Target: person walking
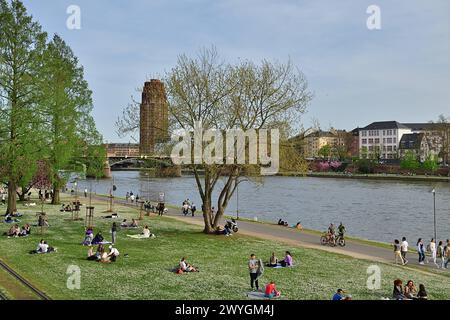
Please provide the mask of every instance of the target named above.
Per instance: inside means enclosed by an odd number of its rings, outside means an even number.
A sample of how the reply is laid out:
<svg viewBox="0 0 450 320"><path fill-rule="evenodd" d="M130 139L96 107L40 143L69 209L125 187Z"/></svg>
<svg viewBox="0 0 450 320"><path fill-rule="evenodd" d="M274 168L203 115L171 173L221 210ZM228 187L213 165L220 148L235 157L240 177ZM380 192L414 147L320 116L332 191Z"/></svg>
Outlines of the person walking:
<svg viewBox="0 0 450 320"><path fill-rule="evenodd" d="M417 245L417 250L419 257L419 264L424 266L425 254L424 246L422 238L419 238L416 245Z"/></svg>
<svg viewBox="0 0 450 320"><path fill-rule="evenodd" d="M87 198L88 194L88 190L86 187L84 190L84 197Z"/></svg>
<svg viewBox="0 0 450 320"><path fill-rule="evenodd" d="M250 276L250 281L252 292L254 289L254 287L256 287L256 291L259 291L258 272L258 264L259 264L255 254L251 254L250 257L250 259L248 263L248 267Z"/></svg>
<svg viewBox="0 0 450 320"><path fill-rule="evenodd" d="M444 266L447 270L448 266L448 264L450 260L450 239L447 239L447 241L444 251L446 257L446 261L444 265Z"/></svg>
<svg viewBox="0 0 450 320"><path fill-rule="evenodd" d="M112 239L112 244L115 244L116 242L117 226L116 222L113 222L111 229Z"/></svg>
<svg viewBox="0 0 450 320"><path fill-rule="evenodd" d="M408 261L406 257L408 250L409 245L405 237L402 238L401 249L401 253L405 266L408 262Z"/></svg>
<svg viewBox="0 0 450 320"><path fill-rule="evenodd" d="M405 263L402 256L401 252L400 243L398 239L395 239L394 242L394 252L395 264L398 264L398 260L400 260L402 265L405 265Z"/></svg>
<svg viewBox="0 0 450 320"><path fill-rule="evenodd" d="M439 268L439 266L436 261L437 253L436 243L434 238L432 238L429 244L429 249L431 253L431 258L434 264Z"/></svg>
<svg viewBox="0 0 450 320"><path fill-rule="evenodd" d="M196 208L195 204L192 202L191 209L192 217L194 217L195 216Z"/></svg>
<svg viewBox="0 0 450 320"><path fill-rule="evenodd" d="M442 241L439 241L437 251L437 255L440 259L441 263L440 264L441 268L445 268L445 250ZM438 266L439 268L439 265Z"/></svg>

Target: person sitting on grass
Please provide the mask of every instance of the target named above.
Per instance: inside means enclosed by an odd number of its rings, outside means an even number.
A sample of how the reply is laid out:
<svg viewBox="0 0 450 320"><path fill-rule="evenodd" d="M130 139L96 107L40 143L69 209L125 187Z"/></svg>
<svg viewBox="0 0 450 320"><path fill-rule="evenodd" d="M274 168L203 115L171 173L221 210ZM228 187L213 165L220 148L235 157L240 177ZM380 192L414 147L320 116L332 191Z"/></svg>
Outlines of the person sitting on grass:
<svg viewBox="0 0 450 320"><path fill-rule="evenodd" d="M344 300L344 290L342 289L337 289L336 293L334 295L333 294L332 301L337 301Z"/></svg>
<svg viewBox="0 0 450 320"><path fill-rule="evenodd" d="M274 252L272 252L272 254L269 260L268 266L271 267L276 267L278 264L278 258L276 257Z"/></svg>
<svg viewBox="0 0 450 320"><path fill-rule="evenodd" d="M393 299L398 300L403 300L407 299L403 293L402 286L402 281L399 279L398 279L394 281L393 298Z"/></svg>
<svg viewBox="0 0 450 320"><path fill-rule="evenodd" d="M128 226L127 219L125 219L121 222L120 227L125 228L129 227Z"/></svg>
<svg viewBox="0 0 450 320"><path fill-rule="evenodd" d="M281 266L284 267L292 267L293 265L293 259L291 253L288 251L286 251L284 260L280 261Z"/></svg>
<svg viewBox="0 0 450 320"><path fill-rule="evenodd" d="M87 245L88 246L92 244L94 237L92 228L88 228L85 233L85 235L84 239L82 243L83 245Z"/></svg>
<svg viewBox="0 0 450 320"><path fill-rule="evenodd" d="M109 254L108 252L106 257L105 259L103 254L102 258L102 262L116 262L117 257L119 256L119 252L118 249L114 248L113 246L109 246Z"/></svg>
<svg viewBox="0 0 450 320"><path fill-rule="evenodd" d="M415 286L413 281L411 280L409 280L404 288L404 294L406 298L410 299L414 299L416 298L417 290Z"/></svg>
<svg viewBox="0 0 450 320"><path fill-rule="evenodd" d="M37 226L44 227L49 227L49 224L47 220L46 214L44 213L45 214L40 214L38 218L38 221Z"/></svg>
<svg viewBox="0 0 450 320"><path fill-rule="evenodd" d="M424 285L422 284L419 285L419 290L417 294L417 299L422 300L428 300L428 296Z"/></svg>
<svg viewBox="0 0 450 320"><path fill-rule="evenodd" d="M271 299L273 298L280 297L281 293L280 291L277 291L276 286L274 281L271 281L270 283L266 285L265 290L265 291L264 297Z"/></svg>
<svg viewBox="0 0 450 320"><path fill-rule="evenodd" d="M104 238L105 237L103 237L101 232L98 232L93 239L92 242L93 245L100 244L102 241L103 243Z"/></svg>
<svg viewBox="0 0 450 320"><path fill-rule="evenodd" d="M104 247L101 243L100 246L99 244L95 253L93 251L93 247L91 244L89 247L87 260L95 261L99 261L101 259L102 255L104 252Z"/></svg>
<svg viewBox="0 0 450 320"><path fill-rule="evenodd" d="M47 241L46 241L43 239L42 238L38 245L36 250L31 251L30 253L35 254L44 254L46 253L57 252L57 248L54 248L48 245Z"/></svg>
<svg viewBox="0 0 450 320"><path fill-rule="evenodd" d="M303 229L303 225L302 227L301 222L297 222L297 224L295 226L296 229L301 230Z"/></svg>
<svg viewBox="0 0 450 320"><path fill-rule="evenodd" d="M199 272L198 269L186 262L186 261L185 257L182 257L179 264L179 270L181 270L183 272Z"/></svg>
<svg viewBox="0 0 450 320"><path fill-rule="evenodd" d="M17 237L19 236L21 231L19 225L15 224L11 226L11 227L6 234L9 237Z"/></svg>
<svg viewBox="0 0 450 320"><path fill-rule="evenodd" d="M22 229L19 234L19 237L25 237L31 234L31 228L29 224L25 224L22 228Z"/></svg>
<svg viewBox="0 0 450 320"><path fill-rule="evenodd" d="M131 224L128 226L131 228L138 228L138 221L137 223L136 219L133 218Z"/></svg>

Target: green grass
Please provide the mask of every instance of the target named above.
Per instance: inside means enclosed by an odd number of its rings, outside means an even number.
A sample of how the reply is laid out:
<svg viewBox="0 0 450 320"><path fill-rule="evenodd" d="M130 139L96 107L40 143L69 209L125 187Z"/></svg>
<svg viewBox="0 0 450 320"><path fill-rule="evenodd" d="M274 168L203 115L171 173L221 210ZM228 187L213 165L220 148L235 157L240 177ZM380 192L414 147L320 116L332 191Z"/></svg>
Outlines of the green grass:
<svg viewBox="0 0 450 320"><path fill-rule="evenodd" d="M48 206L44 209L48 212L51 226L44 236L39 235L37 228L32 229L33 234L27 238L0 238L1 257L24 276L55 299L245 299L245 294L249 289L249 279L246 265L250 252L266 260L274 250L280 258L286 249L292 252L297 267L290 269L266 269L261 282L275 281L286 299L330 299L336 288L343 288L352 294L354 299L378 299L391 296L393 279L400 278L405 282L412 278L417 284L424 283L432 299L450 299L450 283L447 277L420 272L392 265L377 263L382 272L382 289L372 292L366 288L367 267L375 263L317 250L293 247L277 242L255 239L237 234L232 237L208 236L201 233L201 227L187 224L167 217L146 217L142 224L148 223L153 233L157 235L156 239L137 240L126 237L126 233L137 233L138 231L119 230L117 247L121 255L116 263L102 264L86 260L87 248L80 245L84 231L84 222L65 221L71 215L58 212L59 207ZM69 290L66 286L67 276L66 272L69 265L78 265L81 270L81 290ZM189 262L199 267L202 272L179 275L170 272L182 256L186 256ZM28 251L34 249L41 238L48 240L49 244L58 248L58 252L45 255L29 255ZM101 229L108 240L111 222L97 217L95 222L97 229ZM115 205L119 215L128 219L139 216L136 210ZM22 209L19 205L19 210L26 213L21 223L35 221L34 212L40 209ZM95 203L96 216L105 215L106 204ZM0 231L5 231L10 225L0 224ZM130 257L123 257L126 252Z"/></svg>

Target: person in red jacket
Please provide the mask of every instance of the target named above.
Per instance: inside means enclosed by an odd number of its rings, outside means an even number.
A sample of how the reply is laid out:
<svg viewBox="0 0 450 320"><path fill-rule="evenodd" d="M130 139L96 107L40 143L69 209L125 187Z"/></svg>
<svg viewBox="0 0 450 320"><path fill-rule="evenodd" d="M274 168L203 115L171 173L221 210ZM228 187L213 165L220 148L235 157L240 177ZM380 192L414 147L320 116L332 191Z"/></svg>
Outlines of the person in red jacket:
<svg viewBox="0 0 450 320"><path fill-rule="evenodd" d="M281 293L279 293L281 292L276 290L275 282L273 281L270 282L270 283L266 285L265 292L265 297L271 299L269 298L279 297Z"/></svg>

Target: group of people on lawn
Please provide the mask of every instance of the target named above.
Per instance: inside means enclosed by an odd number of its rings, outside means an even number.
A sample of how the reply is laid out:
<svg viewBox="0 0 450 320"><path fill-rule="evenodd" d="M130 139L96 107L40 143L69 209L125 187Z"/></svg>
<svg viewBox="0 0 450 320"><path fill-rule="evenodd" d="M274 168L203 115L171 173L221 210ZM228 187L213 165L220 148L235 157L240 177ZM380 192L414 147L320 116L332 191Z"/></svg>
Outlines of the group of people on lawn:
<svg viewBox="0 0 450 320"><path fill-rule="evenodd" d="M293 267L293 259L291 253L288 251L285 252L285 257L283 260L279 261L274 252L272 254L270 258L268 263L264 264L261 259L257 259L255 254L251 254L248 262L248 266L250 277L250 285L252 290L259 291L259 280L264 272L264 266L271 267ZM282 293L276 289L275 281L270 281L265 287L264 293L264 297L269 298L269 299L279 297Z"/></svg>

